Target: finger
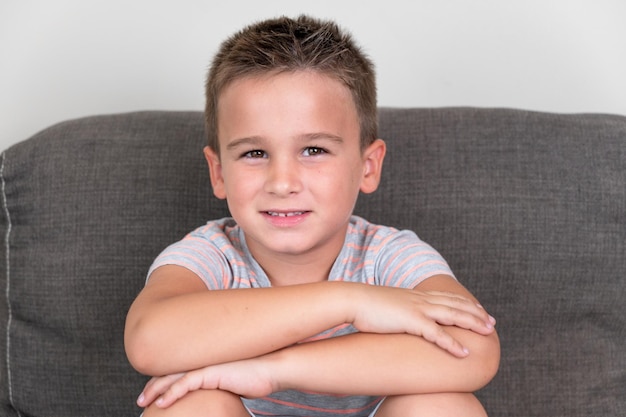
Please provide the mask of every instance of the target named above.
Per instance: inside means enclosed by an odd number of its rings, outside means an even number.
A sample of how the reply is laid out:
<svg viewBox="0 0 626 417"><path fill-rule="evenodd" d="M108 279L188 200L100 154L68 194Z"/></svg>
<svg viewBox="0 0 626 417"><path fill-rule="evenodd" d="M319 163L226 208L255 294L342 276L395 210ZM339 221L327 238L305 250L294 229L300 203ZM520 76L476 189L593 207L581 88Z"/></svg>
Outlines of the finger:
<svg viewBox="0 0 626 417"><path fill-rule="evenodd" d="M490 328L495 325L496 321L480 304L476 303L471 300L464 301L452 300L452 306L459 309L476 316Z"/></svg>
<svg viewBox="0 0 626 417"><path fill-rule="evenodd" d="M440 324L458 327L473 331L479 334L486 335L492 333L494 330L495 319L491 318L488 314L475 315L474 312L469 312L458 308L445 305L431 305L426 314L430 319Z"/></svg>
<svg viewBox="0 0 626 417"><path fill-rule="evenodd" d="M441 296L449 298L455 298L461 300L470 301L470 299L465 296L462 295L454 292L446 291L439 291L435 290L421 291L413 288L413 292L419 293L431 296Z"/></svg>
<svg viewBox="0 0 626 417"><path fill-rule="evenodd" d="M146 392L150 392L152 386L157 378L156 377L152 377L146 384L144 388L138 397L137 401L137 405L143 408L147 407L151 402L146 396Z"/></svg>
<svg viewBox="0 0 626 417"><path fill-rule="evenodd" d="M137 403L140 407L144 408L148 406L157 399L157 397L164 393L175 381L181 378L185 374L181 373L159 377L154 377L149 380L144 389L138 398Z"/></svg>
<svg viewBox="0 0 626 417"><path fill-rule="evenodd" d="M452 307L481 316L487 317L485 309L477 303L470 299L459 294L447 292L429 291L421 294L427 302L434 304L439 304Z"/></svg>
<svg viewBox="0 0 626 417"><path fill-rule="evenodd" d="M448 333L447 333L443 327L431 321L427 321L427 323L422 327L423 331L421 336L426 340L436 345L442 349L459 358L463 358L469 355L469 350Z"/></svg>
<svg viewBox="0 0 626 417"><path fill-rule="evenodd" d="M152 377L146 384L144 387L144 392L146 389L150 389L150 388L155 382L158 378L159 377Z"/></svg>
<svg viewBox="0 0 626 417"><path fill-rule="evenodd" d="M475 331L482 334L487 334L492 332L496 322L494 318L488 314L482 306L467 298L452 293L434 292L428 292L427 302L433 307L440 307L428 309L432 312L431 318L436 319L440 324L453 325Z"/></svg>
<svg viewBox="0 0 626 417"><path fill-rule="evenodd" d="M189 392L201 389L209 389L210 387L205 385L203 377L203 372L197 371L193 371L186 374L174 382L168 388L155 402L158 408L166 408L172 405L179 399L183 397Z"/></svg>

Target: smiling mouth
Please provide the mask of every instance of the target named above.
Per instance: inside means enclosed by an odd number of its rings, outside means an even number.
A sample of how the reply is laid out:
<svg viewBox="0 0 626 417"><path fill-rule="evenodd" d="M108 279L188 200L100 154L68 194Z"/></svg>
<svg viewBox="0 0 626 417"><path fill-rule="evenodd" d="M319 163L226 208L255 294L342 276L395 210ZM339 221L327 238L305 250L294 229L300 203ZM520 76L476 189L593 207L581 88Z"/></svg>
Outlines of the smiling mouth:
<svg viewBox="0 0 626 417"><path fill-rule="evenodd" d="M306 211L302 211L284 212L267 211L266 213L271 216L274 217L289 217L298 216L302 215L306 213Z"/></svg>

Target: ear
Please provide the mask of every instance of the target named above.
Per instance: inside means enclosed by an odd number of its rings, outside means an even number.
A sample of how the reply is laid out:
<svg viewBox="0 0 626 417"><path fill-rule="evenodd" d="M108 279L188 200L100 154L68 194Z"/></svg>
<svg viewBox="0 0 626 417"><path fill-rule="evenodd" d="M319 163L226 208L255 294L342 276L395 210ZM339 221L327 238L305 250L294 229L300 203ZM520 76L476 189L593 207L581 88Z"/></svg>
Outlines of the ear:
<svg viewBox="0 0 626 417"><path fill-rule="evenodd" d="M226 195L223 175L222 172L222 166L220 160L219 154L209 147L207 145L204 149L205 158L208 164L210 177L214 195L220 199L225 199Z"/></svg>
<svg viewBox="0 0 626 417"><path fill-rule="evenodd" d="M384 141L380 139L376 139L373 143L369 145L363 153L363 159L364 163L363 168L363 176L361 180L361 185L360 190L364 193L373 193L378 187L381 176L384 157L386 153L386 145Z"/></svg>

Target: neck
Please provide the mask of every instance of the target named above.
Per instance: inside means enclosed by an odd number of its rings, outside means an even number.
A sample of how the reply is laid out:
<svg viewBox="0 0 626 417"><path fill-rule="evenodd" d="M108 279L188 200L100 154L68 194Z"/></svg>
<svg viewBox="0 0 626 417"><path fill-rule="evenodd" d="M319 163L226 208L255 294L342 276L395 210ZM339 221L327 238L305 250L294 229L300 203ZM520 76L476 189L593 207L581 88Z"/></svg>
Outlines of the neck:
<svg viewBox="0 0 626 417"><path fill-rule="evenodd" d="M335 259L330 262L319 262L301 263L279 262L264 263L262 266L269 278L273 286L282 286L304 284L309 283L322 282L327 280Z"/></svg>
<svg viewBox="0 0 626 417"><path fill-rule="evenodd" d="M303 284L327 281L330 273L330 272L343 246L343 241L342 245L337 248L331 248L327 247L313 251L306 254L284 254L268 253L261 249L248 246L252 255L265 272L273 286L282 286Z"/></svg>

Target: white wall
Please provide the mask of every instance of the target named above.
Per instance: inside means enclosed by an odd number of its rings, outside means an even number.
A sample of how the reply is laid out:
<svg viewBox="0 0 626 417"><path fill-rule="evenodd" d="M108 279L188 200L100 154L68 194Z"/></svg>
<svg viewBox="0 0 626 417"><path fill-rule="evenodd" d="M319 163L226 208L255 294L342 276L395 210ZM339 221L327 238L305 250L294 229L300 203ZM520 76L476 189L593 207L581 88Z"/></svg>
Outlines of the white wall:
<svg viewBox="0 0 626 417"><path fill-rule="evenodd" d="M335 19L352 33L377 64L379 80L379 104L390 106L500 106L559 112L600 112L626 114L626 0L529 0L521 1L485 0L421 0L411 1L315 0L305 1L281 0L246 1L172 0L0 0L0 150L58 121L92 114L151 109L201 110L203 106L203 79L208 64L220 41L249 22L281 14L294 15L304 12Z"/></svg>

